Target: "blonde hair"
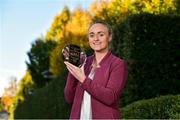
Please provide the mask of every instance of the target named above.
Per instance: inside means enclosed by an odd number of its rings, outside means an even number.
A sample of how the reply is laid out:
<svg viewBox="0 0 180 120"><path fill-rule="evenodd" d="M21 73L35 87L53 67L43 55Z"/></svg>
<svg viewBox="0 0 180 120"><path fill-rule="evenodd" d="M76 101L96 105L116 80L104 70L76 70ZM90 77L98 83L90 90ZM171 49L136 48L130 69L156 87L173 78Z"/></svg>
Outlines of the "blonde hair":
<svg viewBox="0 0 180 120"><path fill-rule="evenodd" d="M101 24L105 26L106 27L107 27L109 35L112 35L112 28L109 24L104 21L100 20L95 20L97 21L93 21L90 25L88 29L88 32L90 28L95 24Z"/></svg>

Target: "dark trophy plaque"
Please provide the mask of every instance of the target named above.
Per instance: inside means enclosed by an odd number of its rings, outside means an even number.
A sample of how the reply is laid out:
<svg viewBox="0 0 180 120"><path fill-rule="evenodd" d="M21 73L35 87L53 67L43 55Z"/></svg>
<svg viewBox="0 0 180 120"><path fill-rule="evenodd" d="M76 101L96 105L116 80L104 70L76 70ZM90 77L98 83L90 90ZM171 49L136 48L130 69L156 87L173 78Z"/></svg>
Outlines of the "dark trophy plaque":
<svg viewBox="0 0 180 120"><path fill-rule="evenodd" d="M83 52L81 48L79 46L72 44L68 44L70 45L65 46L63 50L62 51L62 56L64 61L67 61L76 66L80 67L85 61L86 57L85 52Z"/></svg>

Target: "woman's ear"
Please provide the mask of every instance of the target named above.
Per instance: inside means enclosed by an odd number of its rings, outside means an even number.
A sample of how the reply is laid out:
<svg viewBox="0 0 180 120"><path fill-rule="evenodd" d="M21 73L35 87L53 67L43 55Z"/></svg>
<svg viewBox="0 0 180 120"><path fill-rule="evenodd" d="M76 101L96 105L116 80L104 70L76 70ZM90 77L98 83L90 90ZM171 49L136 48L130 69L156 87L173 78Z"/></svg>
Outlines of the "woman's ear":
<svg viewBox="0 0 180 120"><path fill-rule="evenodd" d="M109 42L113 41L112 40L112 34L110 34L109 38Z"/></svg>

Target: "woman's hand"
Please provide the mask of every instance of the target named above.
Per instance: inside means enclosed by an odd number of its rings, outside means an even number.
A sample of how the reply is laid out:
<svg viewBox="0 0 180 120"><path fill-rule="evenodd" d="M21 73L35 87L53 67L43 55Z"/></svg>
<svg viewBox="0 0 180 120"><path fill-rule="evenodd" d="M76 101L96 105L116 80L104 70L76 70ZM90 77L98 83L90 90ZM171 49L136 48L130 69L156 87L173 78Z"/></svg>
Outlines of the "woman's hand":
<svg viewBox="0 0 180 120"><path fill-rule="evenodd" d="M80 68L68 62L64 62L67 68L72 75L78 80L82 83L83 83L86 77L84 71L84 66L83 64Z"/></svg>

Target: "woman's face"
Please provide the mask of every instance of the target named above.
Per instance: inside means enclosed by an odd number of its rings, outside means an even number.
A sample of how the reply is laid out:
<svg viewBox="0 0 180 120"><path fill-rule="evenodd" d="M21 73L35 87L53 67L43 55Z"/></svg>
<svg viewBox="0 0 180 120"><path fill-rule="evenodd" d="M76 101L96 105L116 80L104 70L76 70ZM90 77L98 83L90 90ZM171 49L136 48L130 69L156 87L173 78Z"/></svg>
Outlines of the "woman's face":
<svg viewBox="0 0 180 120"><path fill-rule="evenodd" d="M95 23L97 24L92 25L89 29L88 37L90 46L93 50L97 52L101 52L108 51L109 47L109 42L111 41L112 37L112 36L109 32L107 27L104 25L100 23Z"/></svg>

